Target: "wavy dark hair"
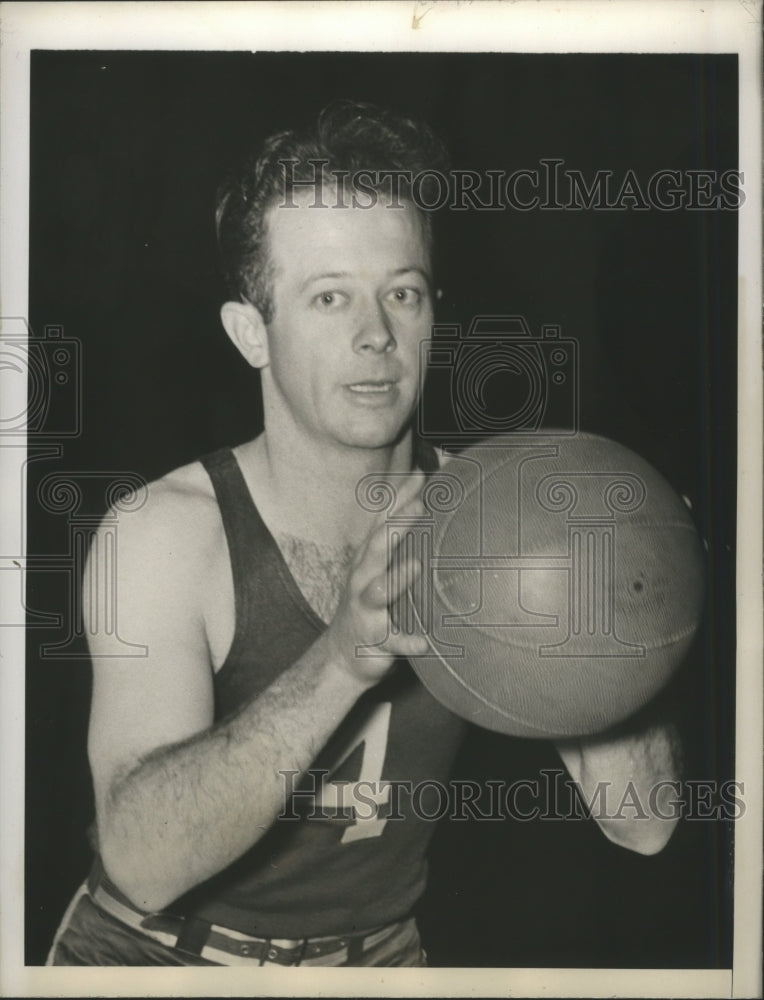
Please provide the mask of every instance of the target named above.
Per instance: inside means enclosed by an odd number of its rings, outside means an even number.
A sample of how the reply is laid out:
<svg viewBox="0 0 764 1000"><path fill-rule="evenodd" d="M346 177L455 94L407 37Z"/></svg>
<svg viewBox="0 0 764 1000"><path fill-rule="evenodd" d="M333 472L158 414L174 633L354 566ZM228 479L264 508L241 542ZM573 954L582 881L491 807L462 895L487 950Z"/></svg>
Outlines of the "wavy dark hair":
<svg viewBox="0 0 764 1000"><path fill-rule="evenodd" d="M369 104L343 100L333 102L321 111L314 127L308 131L286 130L270 136L258 151L245 156L228 175L218 190L216 210L216 227L221 263L228 293L233 298L248 301L257 307L267 323L273 317L272 270L268 257L266 215L271 205L291 194L293 181L313 181L317 174L314 160L327 161L320 169L326 184L346 186L345 176L352 177L361 171L404 171L399 188L401 197L411 201L410 179L424 172L446 174L449 163L444 145L425 124ZM430 214L419 208L427 243L431 245L432 229ZM426 205L432 203L426 176L422 188L422 199ZM365 184L367 190L385 191L385 182ZM288 174L282 161L293 161Z"/></svg>

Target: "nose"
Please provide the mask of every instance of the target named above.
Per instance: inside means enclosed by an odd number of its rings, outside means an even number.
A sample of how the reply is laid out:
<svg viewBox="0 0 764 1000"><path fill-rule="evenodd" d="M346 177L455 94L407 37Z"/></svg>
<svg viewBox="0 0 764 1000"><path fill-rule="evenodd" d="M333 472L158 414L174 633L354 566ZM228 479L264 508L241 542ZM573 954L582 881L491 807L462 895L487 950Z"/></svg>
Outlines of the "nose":
<svg viewBox="0 0 764 1000"><path fill-rule="evenodd" d="M390 318L381 304L375 301L369 303L360 319L358 329L354 338L354 349L359 352L370 353L382 353L394 350L396 346L396 342L393 332Z"/></svg>

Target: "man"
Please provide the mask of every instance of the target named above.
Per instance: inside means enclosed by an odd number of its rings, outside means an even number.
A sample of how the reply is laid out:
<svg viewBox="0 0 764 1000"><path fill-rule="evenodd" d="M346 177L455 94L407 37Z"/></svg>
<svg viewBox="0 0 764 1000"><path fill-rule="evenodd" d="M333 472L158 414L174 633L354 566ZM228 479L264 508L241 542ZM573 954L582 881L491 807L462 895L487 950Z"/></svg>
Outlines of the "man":
<svg viewBox="0 0 764 1000"><path fill-rule="evenodd" d="M247 362L261 371L265 430L252 441L177 470L151 485L146 506L119 525L119 626L149 648L145 659L100 658L97 630L91 642L95 677L88 744L97 808L98 858L90 877L70 905L50 955L52 964L180 965L227 964L418 965L425 963L411 909L424 888L431 823L409 810L392 818L382 795L368 820L346 807L360 781L445 781L464 726L425 691L404 659L428 651L426 639L390 630L391 607L420 570L413 558L392 575L384 515L370 515L356 500L356 484L370 472L389 479L399 510L421 515L423 476L437 466L437 456L415 442L411 424L418 402L420 342L430 336L434 300L430 218L416 205L408 179L442 166L438 142L424 127L365 106L341 103L324 111L312 135L277 134L227 182L218 204L218 235L232 297L221 309L223 326ZM637 789L677 776L673 732L657 726L645 734L559 745L565 764L586 793L609 779L616 802L629 779ZM601 821L608 837L645 854L661 849L675 825L654 815L648 821ZM308 810L300 784L312 770L326 774ZM85 593L84 608L97 606L98 595Z"/></svg>

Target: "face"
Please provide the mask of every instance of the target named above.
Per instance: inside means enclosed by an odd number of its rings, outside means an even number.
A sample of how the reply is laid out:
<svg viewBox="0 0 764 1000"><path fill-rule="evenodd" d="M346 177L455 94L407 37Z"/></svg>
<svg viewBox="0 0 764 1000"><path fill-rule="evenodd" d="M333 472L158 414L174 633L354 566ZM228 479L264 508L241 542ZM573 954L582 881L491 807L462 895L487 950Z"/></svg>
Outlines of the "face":
<svg viewBox="0 0 764 1000"><path fill-rule="evenodd" d="M334 443L350 447L379 448L393 443L410 422L419 395L419 343L430 336L432 318L430 260L419 216L412 206L393 208L381 202L370 208L314 208L312 192L306 192L296 208L271 208L268 221L270 259L273 266L273 320L267 329L267 362L262 370L268 421L287 420L320 443Z"/></svg>

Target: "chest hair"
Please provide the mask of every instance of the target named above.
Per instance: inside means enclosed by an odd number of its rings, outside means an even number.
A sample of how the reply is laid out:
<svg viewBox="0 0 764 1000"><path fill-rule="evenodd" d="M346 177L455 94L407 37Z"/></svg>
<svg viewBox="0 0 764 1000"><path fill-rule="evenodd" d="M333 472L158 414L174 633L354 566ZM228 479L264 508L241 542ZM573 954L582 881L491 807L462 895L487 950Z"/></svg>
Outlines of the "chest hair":
<svg viewBox="0 0 764 1000"><path fill-rule="evenodd" d="M279 532L276 539L289 569L304 597L318 616L325 622L331 622L336 612L343 592L355 549L350 545L339 547L318 544L312 541Z"/></svg>

